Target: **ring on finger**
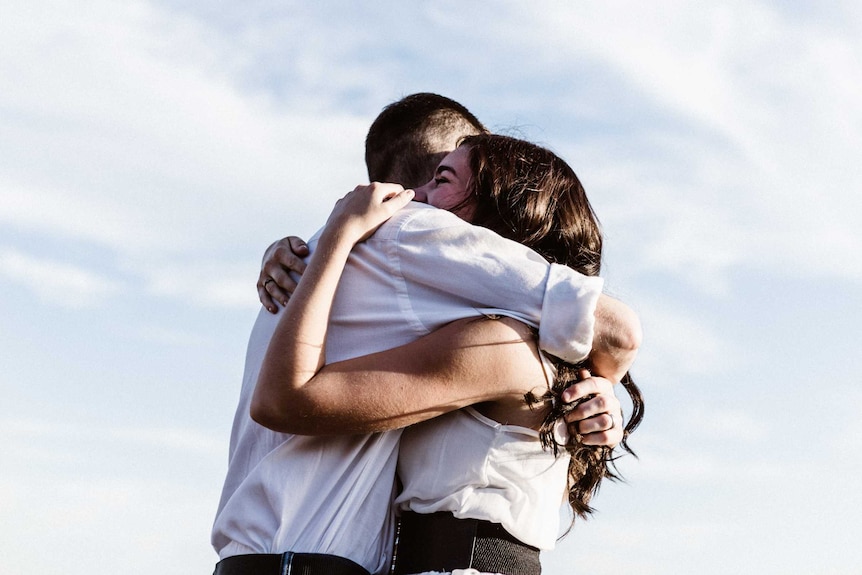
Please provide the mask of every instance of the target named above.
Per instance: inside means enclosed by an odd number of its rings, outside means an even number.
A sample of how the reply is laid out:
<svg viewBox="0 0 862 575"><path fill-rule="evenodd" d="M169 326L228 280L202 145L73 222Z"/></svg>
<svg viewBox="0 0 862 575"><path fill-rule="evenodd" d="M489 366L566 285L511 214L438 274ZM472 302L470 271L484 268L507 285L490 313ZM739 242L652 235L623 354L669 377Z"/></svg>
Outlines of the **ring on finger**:
<svg viewBox="0 0 862 575"><path fill-rule="evenodd" d="M263 282L263 285L264 289L267 289L267 285L271 282L273 282L275 281L272 277L269 278Z"/></svg>
<svg viewBox="0 0 862 575"><path fill-rule="evenodd" d="M613 413L608 413L611 419L611 423L610 427L605 431L613 430L615 426L616 428L616 421L615 417Z"/></svg>

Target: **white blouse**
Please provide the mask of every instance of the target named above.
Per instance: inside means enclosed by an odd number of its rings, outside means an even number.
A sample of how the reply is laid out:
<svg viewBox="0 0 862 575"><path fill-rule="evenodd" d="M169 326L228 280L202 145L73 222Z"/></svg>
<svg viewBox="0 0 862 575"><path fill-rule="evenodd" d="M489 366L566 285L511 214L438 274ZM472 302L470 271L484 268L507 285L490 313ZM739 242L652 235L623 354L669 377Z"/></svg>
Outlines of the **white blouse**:
<svg viewBox="0 0 862 575"><path fill-rule="evenodd" d="M473 518L501 524L509 533L525 543L544 550L553 548L559 535L560 508L564 499L569 458L565 451L557 457L542 448L537 431L525 427L501 424L468 407L407 428L402 435L398 464L398 474L403 484L403 490L396 500L396 508L424 514L448 510L459 518Z"/></svg>

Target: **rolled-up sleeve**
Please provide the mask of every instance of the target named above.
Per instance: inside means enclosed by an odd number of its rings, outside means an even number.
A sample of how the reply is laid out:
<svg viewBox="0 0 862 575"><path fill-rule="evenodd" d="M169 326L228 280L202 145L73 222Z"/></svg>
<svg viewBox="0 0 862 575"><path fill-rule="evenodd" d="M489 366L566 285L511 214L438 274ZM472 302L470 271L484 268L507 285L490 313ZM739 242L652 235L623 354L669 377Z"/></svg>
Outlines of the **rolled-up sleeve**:
<svg viewBox="0 0 862 575"><path fill-rule="evenodd" d="M548 277L546 282L539 326L539 345L541 349L568 362L576 363L585 359L591 351L595 322L595 310L603 285L603 278L581 275L565 265L549 264Z"/></svg>
<svg viewBox="0 0 862 575"><path fill-rule="evenodd" d="M389 236L376 238L384 241L389 240L387 248L393 260L396 273L403 277L405 290L412 306L424 306L414 314L422 318L434 318L434 308L455 298L458 304L472 308L478 313L500 313L514 317L538 329L540 349L572 363L586 359L592 346L595 308L603 285L602 278L582 275L563 265L551 264L534 251L484 228L468 224L446 211L428 208L417 210L399 226L388 228Z"/></svg>

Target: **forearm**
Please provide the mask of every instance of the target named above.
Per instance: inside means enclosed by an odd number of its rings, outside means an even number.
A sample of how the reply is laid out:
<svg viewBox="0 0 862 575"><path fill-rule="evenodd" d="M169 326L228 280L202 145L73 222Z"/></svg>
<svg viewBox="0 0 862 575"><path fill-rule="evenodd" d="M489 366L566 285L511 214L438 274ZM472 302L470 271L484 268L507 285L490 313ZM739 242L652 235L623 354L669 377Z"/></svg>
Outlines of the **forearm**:
<svg viewBox="0 0 862 575"><path fill-rule="evenodd" d="M595 314L595 327L592 350L589 359L593 373L615 382L619 382L634 361L642 339L642 333L640 321L634 311L625 304L606 295L602 295L597 304Z"/></svg>
<svg viewBox="0 0 862 575"><path fill-rule="evenodd" d="M524 393L535 390L538 394L547 387L532 332L528 327L508 318L496 320L470 318L454 322L420 339L396 348L327 365L305 385L290 392L290 398L280 419L269 421L264 425L276 431L307 435L371 433L404 427L472 404L506 399L512 403L523 403Z"/></svg>
<svg viewBox="0 0 862 575"><path fill-rule="evenodd" d="M325 347L328 319L339 280L354 242L336 230L326 229L322 235L301 282L288 302L271 340L262 366L252 401L251 416L263 426L282 419L293 392L307 384L325 364Z"/></svg>
<svg viewBox="0 0 862 575"><path fill-rule="evenodd" d="M289 301L267 349L252 399L251 417L260 424L271 427L284 419L292 400L291 394L306 385L325 364L325 347L329 316L339 281L353 246L370 236L378 226L410 201L414 192L393 184L372 184L368 186L359 186L338 201L329 218L301 283Z"/></svg>

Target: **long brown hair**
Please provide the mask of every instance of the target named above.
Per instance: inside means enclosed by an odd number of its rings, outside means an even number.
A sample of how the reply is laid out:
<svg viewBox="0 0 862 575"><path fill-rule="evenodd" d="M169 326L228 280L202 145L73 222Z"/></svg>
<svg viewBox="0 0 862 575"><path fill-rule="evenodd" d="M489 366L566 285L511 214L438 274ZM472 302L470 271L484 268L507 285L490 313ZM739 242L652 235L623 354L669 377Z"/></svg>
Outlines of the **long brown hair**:
<svg viewBox="0 0 862 575"><path fill-rule="evenodd" d="M465 202L476 203L472 222L534 249L550 262L567 265L585 275L598 275L601 267L602 235L599 223L580 181L570 166L552 152L529 142L501 135L482 134L464 138L461 144L470 148L470 166L473 175ZM557 375L548 393L541 398L529 394L525 399L532 404L551 404L540 432L543 444L556 452L563 446L571 455L568 477L568 500L576 516L585 517L593 511L589 503L604 478L618 479L614 464L616 457L611 447L582 445L577 434L570 445L561 446L553 438L553 429L557 421L576 406L561 402L561 393L578 379L578 373L587 363L574 365L552 357L557 369ZM634 455L627 443L628 437L642 421L644 404L641 392L627 373L621 382L632 402L632 414L625 428L621 447Z"/></svg>

